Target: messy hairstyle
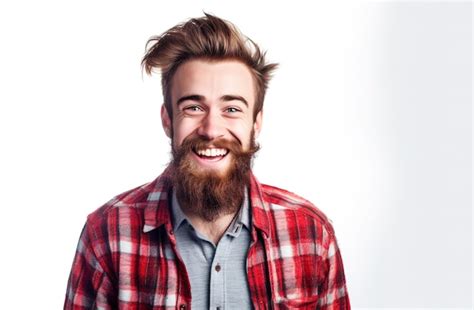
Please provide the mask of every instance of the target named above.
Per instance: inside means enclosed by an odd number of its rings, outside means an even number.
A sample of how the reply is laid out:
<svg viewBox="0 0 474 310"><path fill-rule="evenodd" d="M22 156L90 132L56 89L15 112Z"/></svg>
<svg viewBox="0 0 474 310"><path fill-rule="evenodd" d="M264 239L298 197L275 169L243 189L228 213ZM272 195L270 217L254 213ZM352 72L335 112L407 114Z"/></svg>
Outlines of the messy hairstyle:
<svg viewBox="0 0 474 310"><path fill-rule="evenodd" d="M176 25L161 35L150 38L146 45L146 53L142 61L142 66L150 76L156 68L161 71L161 78L164 101L168 114L172 117L171 84L174 74L179 66L190 59L202 59L211 61L232 59L240 61L249 67L255 83L256 99L254 113L254 118L262 109L266 90L272 73L278 65L274 63L267 63L265 59L265 53L261 51L257 44L245 36L231 23L215 16L206 13L203 17L190 19L189 21Z"/></svg>

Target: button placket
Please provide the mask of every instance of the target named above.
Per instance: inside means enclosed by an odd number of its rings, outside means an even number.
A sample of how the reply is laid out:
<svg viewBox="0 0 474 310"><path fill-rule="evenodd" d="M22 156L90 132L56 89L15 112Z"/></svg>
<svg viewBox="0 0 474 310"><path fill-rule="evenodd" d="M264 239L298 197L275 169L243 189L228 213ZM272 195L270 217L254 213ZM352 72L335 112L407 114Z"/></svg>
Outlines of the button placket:
<svg viewBox="0 0 474 310"><path fill-rule="evenodd" d="M225 264L232 240L233 238L229 236L224 235L217 246L214 258L212 264L211 274L210 281L210 305L211 309L224 309L226 289L225 284Z"/></svg>

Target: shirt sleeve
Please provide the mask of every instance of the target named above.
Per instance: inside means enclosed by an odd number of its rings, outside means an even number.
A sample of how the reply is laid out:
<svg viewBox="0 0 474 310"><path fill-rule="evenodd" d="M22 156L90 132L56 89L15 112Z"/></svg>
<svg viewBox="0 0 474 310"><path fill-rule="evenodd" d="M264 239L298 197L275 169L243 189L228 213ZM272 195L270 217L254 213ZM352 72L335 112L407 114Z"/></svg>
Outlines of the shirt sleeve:
<svg viewBox="0 0 474 310"><path fill-rule="evenodd" d="M342 259L341 255L333 229L330 226L327 232L324 244L325 249L321 265L323 271L321 281L319 287L319 292L318 309L323 310L334 310L351 309L346 283Z"/></svg>
<svg viewBox="0 0 474 310"><path fill-rule="evenodd" d="M102 267L94 250L93 238L91 238L90 226L86 224L83 229L78 243L76 252L68 282L66 296L64 305L64 309L113 309L113 286L109 278Z"/></svg>

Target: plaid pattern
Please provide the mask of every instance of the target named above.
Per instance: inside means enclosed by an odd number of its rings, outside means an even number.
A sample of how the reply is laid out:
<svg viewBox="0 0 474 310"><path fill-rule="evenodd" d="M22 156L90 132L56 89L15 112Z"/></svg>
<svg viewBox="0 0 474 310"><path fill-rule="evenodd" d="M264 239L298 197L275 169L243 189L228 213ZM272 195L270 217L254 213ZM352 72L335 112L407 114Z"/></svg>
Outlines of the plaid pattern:
<svg viewBox="0 0 474 310"><path fill-rule="evenodd" d="M68 283L64 309L190 309L191 289L186 269L176 250L176 240L173 233L169 207L170 191L168 170L152 182L119 195L88 216L88 220L81 234ZM248 280L254 309L350 309L341 256L332 227L325 215L309 202L287 191L261 184L251 174L250 198L252 217L252 241L247 258Z"/></svg>

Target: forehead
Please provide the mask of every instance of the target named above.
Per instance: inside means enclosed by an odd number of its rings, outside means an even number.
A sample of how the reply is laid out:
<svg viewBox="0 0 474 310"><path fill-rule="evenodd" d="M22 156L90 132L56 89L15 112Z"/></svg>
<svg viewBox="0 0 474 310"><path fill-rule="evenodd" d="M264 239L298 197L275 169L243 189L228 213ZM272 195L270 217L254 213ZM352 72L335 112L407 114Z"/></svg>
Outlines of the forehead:
<svg viewBox="0 0 474 310"><path fill-rule="evenodd" d="M199 95L211 100L227 95L238 95L243 97L253 106L255 99L255 83L250 69L244 64L237 60L231 60L213 61L198 59L194 59L186 62L179 66L172 79L171 88L171 99L174 106L179 97L191 95Z"/></svg>

